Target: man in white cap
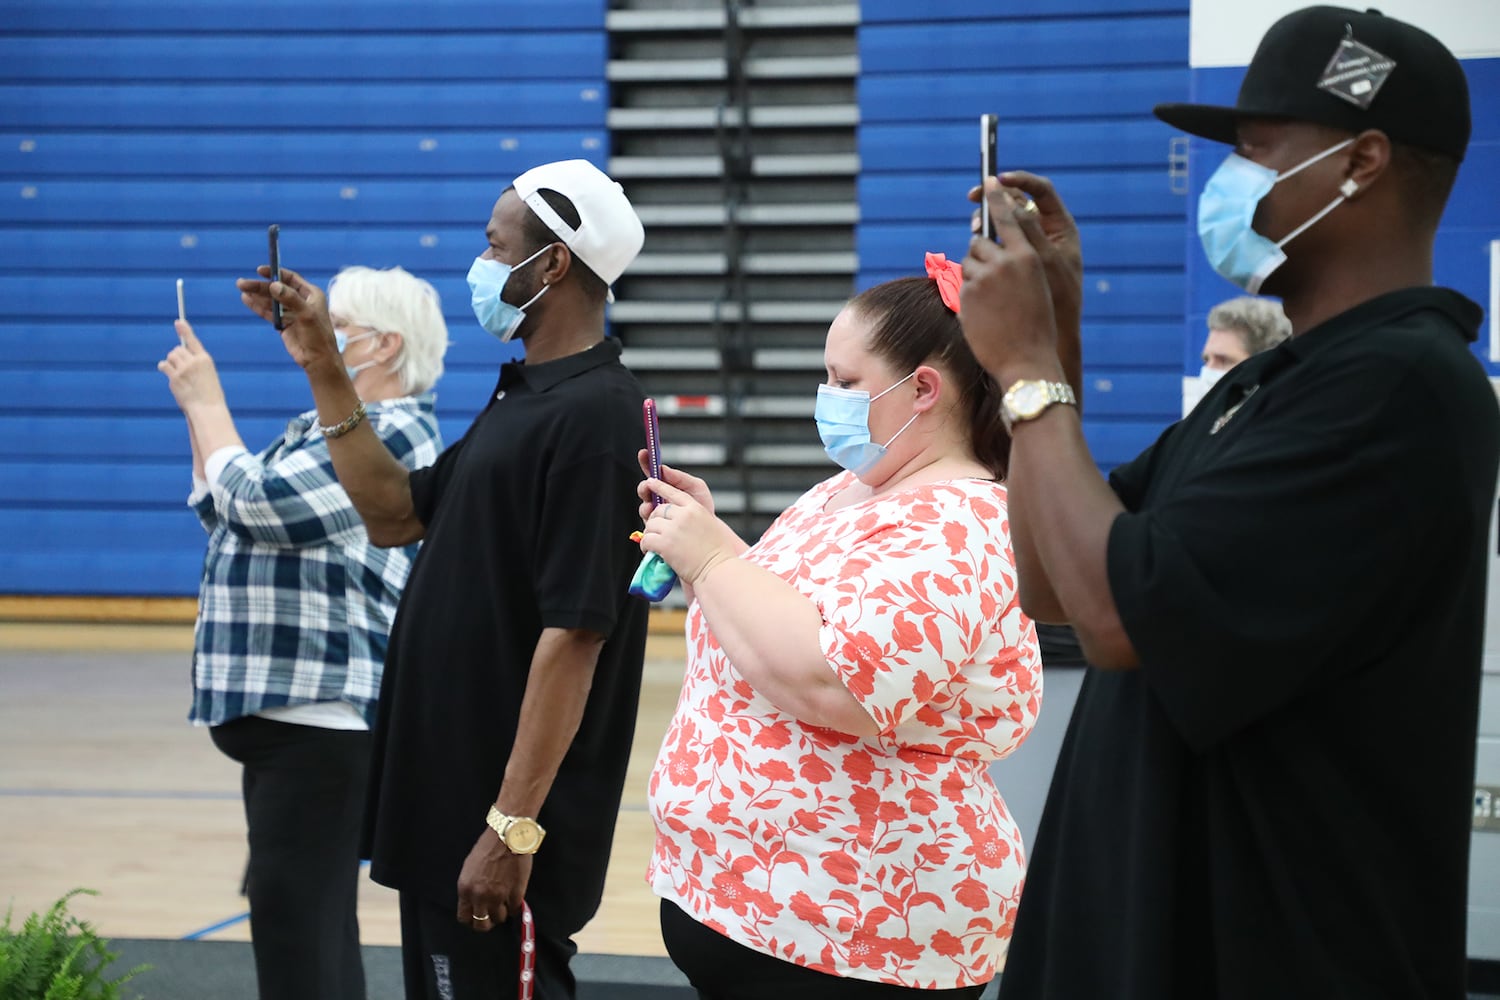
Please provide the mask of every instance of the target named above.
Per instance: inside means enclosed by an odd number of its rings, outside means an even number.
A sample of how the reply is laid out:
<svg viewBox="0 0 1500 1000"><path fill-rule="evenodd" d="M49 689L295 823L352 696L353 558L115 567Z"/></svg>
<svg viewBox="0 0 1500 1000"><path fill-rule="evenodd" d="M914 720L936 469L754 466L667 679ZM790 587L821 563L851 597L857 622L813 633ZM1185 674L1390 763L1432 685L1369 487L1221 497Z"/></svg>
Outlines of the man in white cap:
<svg viewBox="0 0 1500 1000"><path fill-rule="evenodd" d="M468 272L476 319L500 340L520 339L526 360L503 365L487 403L468 431L429 468L410 473L393 459L362 419L363 407L344 371L321 291L284 268L281 284L241 280L242 297L255 312L270 318L272 295L283 305L286 349L306 371L340 479L377 546L423 541L394 622L379 704L365 842L374 880L399 890L407 997L452 1000L514 996L532 960L537 998L574 997L572 937L598 909L633 733L642 669L648 605L627 592L640 552L628 536L636 526L643 392L603 329L610 286L637 256L644 228L619 185L591 164L574 159L531 168L500 195L486 228L488 246ZM523 951L523 931L534 916L535 949Z"/></svg>

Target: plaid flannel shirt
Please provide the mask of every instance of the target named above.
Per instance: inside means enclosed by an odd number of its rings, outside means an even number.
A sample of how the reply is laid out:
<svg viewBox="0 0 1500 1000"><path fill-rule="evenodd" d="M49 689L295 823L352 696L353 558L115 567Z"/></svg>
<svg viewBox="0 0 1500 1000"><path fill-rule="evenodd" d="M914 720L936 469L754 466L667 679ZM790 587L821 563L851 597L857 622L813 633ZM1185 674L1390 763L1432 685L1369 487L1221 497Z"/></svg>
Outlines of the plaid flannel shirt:
<svg viewBox="0 0 1500 1000"><path fill-rule="evenodd" d="M337 478L314 410L292 419L284 435L257 456L244 452L233 457L208 494L191 504L209 534L200 587L193 667L194 700L189 720L199 725L216 725L273 707L328 701L347 701L372 724L391 623L418 546L384 549L371 545L362 522ZM410 470L433 464L441 447L432 393L366 404L371 425L394 456Z"/></svg>

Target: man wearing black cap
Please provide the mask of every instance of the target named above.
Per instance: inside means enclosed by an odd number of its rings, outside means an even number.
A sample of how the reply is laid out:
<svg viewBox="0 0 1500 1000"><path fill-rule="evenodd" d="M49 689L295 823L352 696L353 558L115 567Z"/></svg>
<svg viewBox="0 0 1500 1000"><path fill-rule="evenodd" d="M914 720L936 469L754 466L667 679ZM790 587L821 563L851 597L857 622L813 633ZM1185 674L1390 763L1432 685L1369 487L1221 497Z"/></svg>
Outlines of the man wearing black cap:
<svg viewBox="0 0 1500 1000"><path fill-rule="evenodd" d="M1214 268L1249 291L1281 296L1295 336L1226 374L1191 414L1105 482L1096 474L1057 356L1058 337L1050 295L1071 294L1046 276L1069 238L1067 212L1049 189L1036 198L1037 212L1016 211L1004 189L987 195L1000 243L975 240L965 266L962 318L971 346L1003 387L1013 440L1008 487L1023 606L1038 619L1073 623L1092 664L1069 727L1038 836L1002 985L1002 998L1460 997L1464 994L1467 861L1490 520L1500 444L1495 396L1469 349L1482 315L1475 304L1431 283L1434 233L1470 134L1467 87L1459 62L1426 32L1375 13L1317 6L1292 13L1270 28L1248 68L1235 108L1162 104L1155 112L1170 125L1236 146L1203 191L1197 226Z"/></svg>

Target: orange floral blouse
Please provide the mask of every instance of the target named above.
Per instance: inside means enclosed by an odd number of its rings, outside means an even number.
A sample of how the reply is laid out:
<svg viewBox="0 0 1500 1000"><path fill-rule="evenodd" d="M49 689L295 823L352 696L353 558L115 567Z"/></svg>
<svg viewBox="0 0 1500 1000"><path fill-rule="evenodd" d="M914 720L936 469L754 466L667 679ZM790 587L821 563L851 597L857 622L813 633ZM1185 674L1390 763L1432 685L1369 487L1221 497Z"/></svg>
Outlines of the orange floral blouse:
<svg viewBox="0 0 1500 1000"><path fill-rule="evenodd" d="M1020 609L1002 484L974 479L924 485L826 513L825 505L854 478L843 472L805 493L743 557L787 580L820 608L824 657L882 730L869 740L800 722L760 696L725 657L695 602L687 618L688 666L681 697L648 783L657 836L647 878L654 891L706 925L751 949L830 974L914 987L948 989L983 983L994 977L1006 951L1025 875L1021 837L988 773L989 763L1012 752L1032 729L1041 701L1042 673L1034 626Z"/></svg>

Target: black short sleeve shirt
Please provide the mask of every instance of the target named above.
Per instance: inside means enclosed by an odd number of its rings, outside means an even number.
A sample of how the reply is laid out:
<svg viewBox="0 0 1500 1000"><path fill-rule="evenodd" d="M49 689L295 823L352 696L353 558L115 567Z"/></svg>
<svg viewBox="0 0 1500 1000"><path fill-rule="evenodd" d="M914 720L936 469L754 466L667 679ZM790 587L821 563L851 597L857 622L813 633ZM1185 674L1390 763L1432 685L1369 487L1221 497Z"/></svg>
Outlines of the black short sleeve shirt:
<svg viewBox="0 0 1500 1000"><path fill-rule="evenodd" d="M582 353L538 365L505 364L490 401L462 439L411 478L412 501L427 530L394 623L380 700L367 843L376 880L444 903L456 900L456 878L503 780L537 640L544 628L588 629L606 636L582 724L539 817L548 837L532 871L534 884L549 886L589 912L598 899L630 750L640 686L648 605L627 590L641 552L628 536L638 527L638 451L644 444L641 386L619 362L619 344L610 339Z"/></svg>
<svg viewBox="0 0 1500 1000"><path fill-rule="evenodd" d="M1135 672L1088 672L1054 777L1003 982L1003 997L1223 997L1462 996L1466 869L1490 520L1500 445L1495 394L1468 348L1480 319L1478 308L1455 293L1427 287L1371 300L1237 367L1185 419L1110 480L1126 508L1109 534L1108 574L1119 613L1142 664Z"/></svg>

